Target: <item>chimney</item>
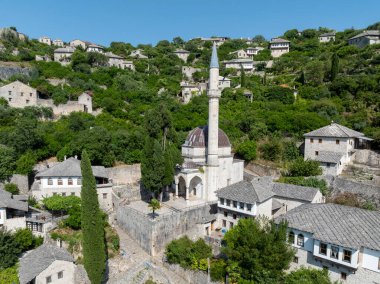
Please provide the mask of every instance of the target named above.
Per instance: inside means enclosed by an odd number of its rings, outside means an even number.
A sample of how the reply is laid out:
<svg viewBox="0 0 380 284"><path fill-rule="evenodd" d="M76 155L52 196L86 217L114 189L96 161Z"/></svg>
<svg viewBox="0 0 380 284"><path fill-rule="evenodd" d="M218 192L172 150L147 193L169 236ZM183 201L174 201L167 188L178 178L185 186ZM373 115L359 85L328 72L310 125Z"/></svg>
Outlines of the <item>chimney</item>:
<svg viewBox="0 0 380 284"><path fill-rule="evenodd" d="M66 154L64 157L64 160L68 159L67 158Z"/></svg>
<svg viewBox="0 0 380 284"><path fill-rule="evenodd" d="M73 156L75 157L76 160L78 156L77 155Z"/></svg>

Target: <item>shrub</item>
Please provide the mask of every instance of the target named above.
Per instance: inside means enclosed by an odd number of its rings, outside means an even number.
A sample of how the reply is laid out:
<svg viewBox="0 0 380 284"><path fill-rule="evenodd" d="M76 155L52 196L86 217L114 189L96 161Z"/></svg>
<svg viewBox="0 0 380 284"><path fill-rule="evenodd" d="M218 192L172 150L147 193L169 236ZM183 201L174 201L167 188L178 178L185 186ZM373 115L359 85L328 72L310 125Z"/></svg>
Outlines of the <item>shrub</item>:
<svg viewBox="0 0 380 284"><path fill-rule="evenodd" d="M211 262L210 267L210 274L212 281L220 281L225 279L226 271L226 262L222 259L218 259L220 260L215 260Z"/></svg>
<svg viewBox="0 0 380 284"><path fill-rule="evenodd" d="M291 163L285 175L288 176L292 177L311 176L317 176L322 174L322 170L319 165L319 162L310 160L305 160L301 157L300 157Z"/></svg>
<svg viewBox="0 0 380 284"><path fill-rule="evenodd" d="M236 151L238 155L240 155L244 160L249 161L256 159L256 142L251 140L247 140L245 141L239 145Z"/></svg>
<svg viewBox="0 0 380 284"><path fill-rule="evenodd" d="M262 154L262 156L265 160L274 161L279 160L281 156L281 151L282 151L280 143L277 141L271 141L267 142L260 147L260 150Z"/></svg>
<svg viewBox="0 0 380 284"><path fill-rule="evenodd" d="M4 189L14 195L20 194L19 193L19 189L17 185L13 183L7 183L9 184L5 184Z"/></svg>

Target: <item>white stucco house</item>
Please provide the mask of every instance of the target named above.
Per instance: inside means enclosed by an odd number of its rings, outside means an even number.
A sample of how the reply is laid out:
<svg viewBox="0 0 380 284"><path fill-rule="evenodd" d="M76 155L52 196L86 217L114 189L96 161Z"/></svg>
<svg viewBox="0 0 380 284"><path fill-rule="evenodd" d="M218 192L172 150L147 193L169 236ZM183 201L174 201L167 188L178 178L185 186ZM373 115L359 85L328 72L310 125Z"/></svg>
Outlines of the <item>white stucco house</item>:
<svg viewBox="0 0 380 284"><path fill-rule="evenodd" d="M70 64L72 55L75 51L75 47L69 46L65 47L62 47L54 50L54 61L59 63L65 66L69 64Z"/></svg>
<svg viewBox="0 0 380 284"><path fill-rule="evenodd" d="M270 42L270 43L269 47L271 52L271 56L275 58L279 57L284 54L289 52L290 48L290 41L280 38L273 38Z"/></svg>
<svg viewBox="0 0 380 284"><path fill-rule="evenodd" d="M67 196L72 195L80 197L82 185L82 177L80 164L80 160L74 157L71 157L51 167L37 173L32 188L32 193L36 198L39 201L46 197L57 195ZM99 203L101 208L106 211L112 209L112 182L108 177L106 170L103 166L92 166L92 169L96 182Z"/></svg>
<svg viewBox="0 0 380 284"><path fill-rule="evenodd" d="M219 76L218 85L219 89L224 90L222 89L229 88L231 87L231 79L230 79L227 77L223 76Z"/></svg>
<svg viewBox="0 0 380 284"><path fill-rule="evenodd" d="M87 47L87 46L91 44L90 42L81 40L80 39L77 39L70 41L69 45L72 47L76 48L80 46L84 51Z"/></svg>
<svg viewBox="0 0 380 284"><path fill-rule="evenodd" d="M57 40L53 40L53 42L52 42L54 46L63 47L64 47L64 42L60 39L55 39Z"/></svg>
<svg viewBox="0 0 380 284"><path fill-rule="evenodd" d="M335 32L331 32L329 33L325 33L320 35L319 38L319 42L321 43L325 43L333 41L335 41L335 40L336 33Z"/></svg>
<svg viewBox="0 0 380 284"><path fill-rule="evenodd" d="M52 41L49 37L45 36L43 36L41 37L37 40L41 43L49 45L52 45Z"/></svg>
<svg viewBox="0 0 380 284"><path fill-rule="evenodd" d="M91 43L87 45L86 52L93 52L104 53L104 47L101 46L96 44Z"/></svg>
<svg viewBox="0 0 380 284"><path fill-rule="evenodd" d="M78 266L75 264L74 259L68 251L54 245L44 244L39 247L26 253L20 260L19 275L20 284L48 284L50 283L55 284L90 284L88 278L83 266Z"/></svg>
<svg viewBox="0 0 380 284"><path fill-rule="evenodd" d="M259 47L250 47L246 49L246 52L249 57L253 57L253 56L258 54L260 51L264 49L265 48Z"/></svg>
<svg viewBox="0 0 380 284"><path fill-rule="evenodd" d="M111 52L106 52L105 54L108 58L108 66L113 66L122 69L129 69L134 71L135 69L135 67L132 61L127 61L124 57L114 54Z"/></svg>
<svg viewBox="0 0 380 284"><path fill-rule="evenodd" d="M230 68L239 70L243 68L246 71L250 71L254 70L254 63L252 59L247 58L245 59L234 59L226 61L223 61L223 63L227 69Z"/></svg>
<svg viewBox="0 0 380 284"><path fill-rule="evenodd" d="M308 133L304 134L305 140L304 158L320 162L324 175L338 175L342 172L343 168L353 160L353 156L355 153L355 149L361 147L373 139L365 137L363 133L358 132L346 127L333 122L331 124Z"/></svg>
<svg viewBox="0 0 380 284"><path fill-rule="evenodd" d="M306 187L288 184L274 182L272 177L257 177L248 181L244 180L220 189L217 191L218 203L218 208L217 227L225 231L236 225L241 218L264 216L271 219L287 212L303 204L314 203L324 203L324 198L318 188Z"/></svg>
<svg viewBox="0 0 380 284"><path fill-rule="evenodd" d="M354 45L360 48L364 47L368 45L376 44L380 44L380 31L378 30L366 30L361 33L349 39L348 42L350 45Z"/></svg>
<svg viewBox="0 0 380 284"><path fill-rule="evenodd" d="M228 53L236 58L241 59L246 58L250 58L250 55L248 55L246 50L242 49L238 50Z"/></svg>
<svg viewBox="0 0 380 284"><path fill-rule="evenodd" d="M286 220L288 224L288 238L289 242L296 251L296 255L290 268L291 270L300 268L302 266L314 268L325 269L329 272L329 277L334 281L342 281L347 284L372 283L379 283L380 279L380 212L367 210L358 208L334 204L306 204L298 207L275 219L275 223L279 223L283 220Z"/></svg>
<svg viewBox="0 0 380 284"><path fill-rule="evenodd" d="M188 57L190 54L190 52L186 50L180 49L178 49L173 52L173 53L179 57L181 59L186 62Z"/></svg>

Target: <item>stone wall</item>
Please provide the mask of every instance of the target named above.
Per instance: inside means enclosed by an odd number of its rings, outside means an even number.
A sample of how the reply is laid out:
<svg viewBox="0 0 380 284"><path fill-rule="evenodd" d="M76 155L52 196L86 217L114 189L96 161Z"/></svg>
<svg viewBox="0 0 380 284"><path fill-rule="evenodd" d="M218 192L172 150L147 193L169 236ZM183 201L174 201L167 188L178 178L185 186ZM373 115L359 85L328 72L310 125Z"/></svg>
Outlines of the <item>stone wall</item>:
<svg viewBox="0 0 380 284"><path fill-rule="evenodd" d="M361 149L363 150L356 150L354 162L360 164L364 164L370 166L376 167L380 167L380 154L377 152L365 149Z"/></svg>
<svg viewBox="0 0 380 284"><path fill-rule="evenodd" d="M199 271L190 270L186 270L181 267L178 265L171 265L167 263L164 263L164 265L168 270L172 271L177 275L178 275L184 279L187 283L192 284L217 284L222 282L214 282L210 280L208 283L208 277L207 273Z"/></svg>
<svg viewBox="0 0 380 284"><path fill-rule="evenodd" d="M120 227L124 229L141 247L151 255L155 255L165 249L165 246L171 241L185 235L189 235L190 238L194 239L202 236L203 230L203 224L207 220L216 219L216 211L217 213L216 203L209 204L209 203L180 210L173 210L169 213L157 217L153 219L148 215L134 209L121 201L116 205L117 201L115 202L117 221Z"/></svg>
<svg viewBox="0 0 380 284"><path fill-rule="evenodd" d="M260 164L257 162L250 162L249 164L245 166L246 169L254 173L258 176L269 176L280 177L280 170L276 168L266 165Z"/></svg>
<svg viewBox="0 0 380 284"><path fill-rule="evenodd" d="M138 184L141 178L141 173L140 164L135 164L131 165L123 165L110 168L107 168L107 173L110 179L112 179L114 185Z"/></svg>
<svg viewBox="0 0 380 284"><path fill-rule="evenodd" d="M29 68L25 68L14 66L0 66L0 79L3 80L7 80L14 75L22 74L25 75L29 76L30 72L31 74L31 69Z"/></svg>
<svg viewBox="0 0 380 284"><path fill-rule="evenodd" d="M10 180L9 183L13 183L17 185L21 194L27 195L29 191L32 181L30 181L29 177L25 175L14 174L11 178ZM4 183L0 183L0 188L2 189L4 188L4 184L9 182L6 182Z"/></svg>

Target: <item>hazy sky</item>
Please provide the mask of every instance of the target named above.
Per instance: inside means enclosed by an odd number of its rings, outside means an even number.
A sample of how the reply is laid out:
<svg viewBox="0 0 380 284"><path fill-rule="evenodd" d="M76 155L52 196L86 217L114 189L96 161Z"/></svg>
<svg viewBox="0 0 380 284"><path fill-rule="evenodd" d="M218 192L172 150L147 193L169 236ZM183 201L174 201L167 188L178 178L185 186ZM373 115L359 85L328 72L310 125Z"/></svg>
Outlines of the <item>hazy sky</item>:
<svg viewBox="0 0 380 284"><path fill-rule="evenodd" d="M251 37L260 33L268 38L280 35L288 29L296 28L300 30L308 28L328 27L339 31L348 28L363 28L380 20L380 0L232 0L110 0L104 1L94 0L90 1L80 0L0 0L0 27L16 26L18 30L34 38L44 35L68 41L77 38L108 46L111 41L120 41L129 42L135 45L139 43L155 43L160 40L165 39L171 40L174 36L180 36L187 40L194 37L219 35L234 37Z"/></svg>

